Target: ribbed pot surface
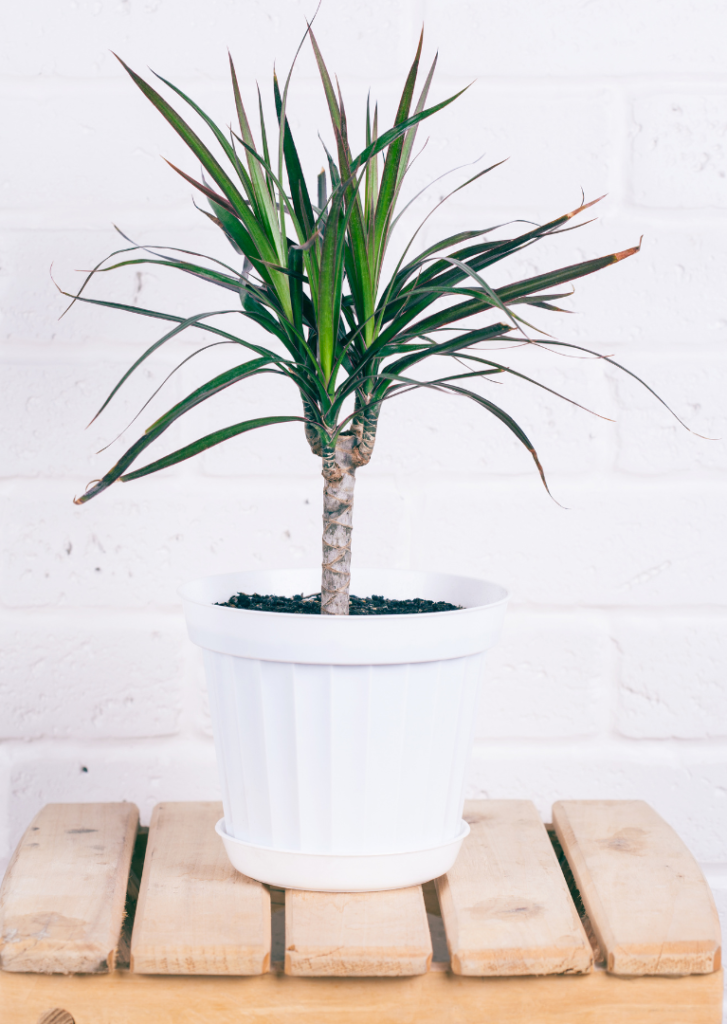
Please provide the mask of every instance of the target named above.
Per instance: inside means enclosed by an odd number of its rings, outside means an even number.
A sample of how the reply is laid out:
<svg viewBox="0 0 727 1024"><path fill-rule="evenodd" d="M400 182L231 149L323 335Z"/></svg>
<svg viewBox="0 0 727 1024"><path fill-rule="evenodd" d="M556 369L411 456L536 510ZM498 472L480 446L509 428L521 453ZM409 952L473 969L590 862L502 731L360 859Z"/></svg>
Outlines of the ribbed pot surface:
<svg viewBox="0 0 727 1024"><path fill-rule="evenodd" d="M313 853L380 853L413 850L447 841L457 834L461 815L466 764L471 744L484 654L437 662L394 665L334 666L272 662L204 652L227 832L238 839L266 846Z"/></svg>

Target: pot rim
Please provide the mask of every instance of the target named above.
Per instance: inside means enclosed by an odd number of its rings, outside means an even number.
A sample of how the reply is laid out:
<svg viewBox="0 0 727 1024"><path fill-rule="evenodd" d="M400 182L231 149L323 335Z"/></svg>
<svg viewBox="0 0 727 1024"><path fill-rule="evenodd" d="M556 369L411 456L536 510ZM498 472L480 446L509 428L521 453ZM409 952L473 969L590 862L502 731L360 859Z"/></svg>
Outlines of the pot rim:
<svg viewBox="0 0 727 1024"><path fill-rule="evenodd" d="M257 660L310 664L365 665L398 664L455 659L488 650L498 639L508 595L502 586L474 578L410 570L353 568L351 585L355 593L381 593L400 598L423 597L464 605L454 611L354 616L310 615L229 607L216 604L238 591L287 594L308 593L318 589L320 568L287 570L257 570L204 577L186 585L181 591L190 639L205 650Z"/></svg>
<svg viewBox="0 0 727 1024"><path fill-rule="evenodd" d="M373 620L384 621L416 620L420 621L429 617L461 617L468 613L473 613L485 608L494 608L508 603L509 593L502 585L477 577L446 573L431 573L426 570L388 569L361 567L352 572L399 574L403 576L422 575L443 577L448 580L470 585L485 584L500 591L500 596L493 600L445 611L440 611L344 616L323 616L327 622L367 622ZM312 568L307 566L294 569L284 567L265 569L245 570L199 577L184 584L178 590L179 597L187 603L208 609L219 608L222 613L233 612L248 615L298 621L309 616L294 612L265 611L258 609L244 609L221 605L208 599L197 598L189 592L204 581L230 579L249 574L266 573L290 573L320 571L319 567Z"/></svg>

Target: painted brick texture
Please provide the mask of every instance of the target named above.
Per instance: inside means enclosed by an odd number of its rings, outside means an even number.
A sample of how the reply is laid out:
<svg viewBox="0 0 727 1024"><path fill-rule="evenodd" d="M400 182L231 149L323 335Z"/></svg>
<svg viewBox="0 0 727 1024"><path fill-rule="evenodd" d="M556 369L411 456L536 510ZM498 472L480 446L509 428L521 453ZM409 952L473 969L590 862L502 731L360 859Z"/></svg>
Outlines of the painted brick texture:
<svg viewBox="0 0 727 1024"><path fill-rule="evenodd" d="M552 335L611 354L653 385L693 431L689 434L638 384L603 362L520 350L511 363L609 418L600 420L521 383L497 384L498 398L534 439L560 506L546 496L525 453L500 425L450 398L419 392L385 411L373 463L359 474L353 552L360 565L426 568L487 576L509 587L513 603L503 644L491 657L468 786L470 796L533 797L544 816L559 797L644 797L675 825L701 861L727 915L727 427L724 398L727 381L727 9L721 0L607 0L488 5L460 0L402 0L398 3L337 1L323 6L316 34L345 91L353 128L370 84L388 119L423 21L427 54L440 53L436 100L475 80L459 103L430 122L430 141L414 172L418 188L450 166L511 159L442 209L421 233L422 247L439 235L519 217L546 220L606 192L595 224L549 240L493 274L492 284L630 246L644 236L641 254L578 284L568 313L536 319ZM174 136L123 75L109 51L172 78L225 123L232 117L225 65L228 44L251 103L256 80L267 90L272 65L287 66L314 5L294 0L121 0L39 0L7 8L0 38L0 98L6 143L0 156L0 562L0 868L30 816L47 800L132 799L147 817L156 800L213 797L218 793L199 658L186 641L176 591L187 578L234 568L316 564L320 547L320 476L297 425L284 425L230 443L162 475L117 488L80 510L70 502L122 449L95 454L121 432L179 359L195 350L191 337L149 364L102 419L84 429L124 367L159 335L152 323L79 305L67 316L53 281L68 289L119 243L112 222L139 240L230 255L192 206L189 187L166 168L159 154L196 171ZM220 307L220 297L154 268L129 269L95 283L94 295L185 314ZM242 403L246 415L298 410L295 393L275 380L229 393L169 434L168 449L229 422ZM302 52L289 113L311 178L321 165L325 110L309 53ZM230 362L219 348L188 363L125 434L129 441L177 398ZM441 196L437 186L418 203L423 217Z"/></svg>

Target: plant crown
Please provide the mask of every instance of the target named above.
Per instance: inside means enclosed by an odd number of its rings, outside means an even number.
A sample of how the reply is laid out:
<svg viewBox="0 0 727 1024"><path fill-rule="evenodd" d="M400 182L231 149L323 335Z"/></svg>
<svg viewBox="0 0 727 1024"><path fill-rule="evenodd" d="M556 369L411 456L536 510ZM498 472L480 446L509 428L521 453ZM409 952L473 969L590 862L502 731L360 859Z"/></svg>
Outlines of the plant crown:
<svg viewBox="0 0 727 1024"><path fill-rule="evenodd" d="M461 92L427 107L436 57L415 100L422 39L407 77L392 128L379 132L377 108L366 107L366 146L356 156L351 149L343 100L328 72L313 32L308 31L322 82L335 139L335 156L326 151L330 192L325 171L318 175L316 196L310 195L286 114L292 67L281 93L277 76L273 82L277 127L276 145L270 143L260 102L260 145L255 141L231 59L229 63L238 125L227 133L173 83L159 79L201 119L219 147L217 156L157 90L121 61L134 82L180 136L202 166L201 181L170 165L207 200L212 212L202 211L224 234L238 256L237 267L185 250L134 245L114 252L90 272L79 292L70 298L161 320L170 327L127 370L98 410L102 412L133 372L160 347L192 327L213 337L199 352L219 343L237 345L247 353L243 361L203 384L157 419L100 480L94 481L76 503L86 502L118 480L129 481L176 464L246 431L282 422L301 421L313 453L330 460L341 437L353 435L360 466L370 458L382 403L419 387L469 399L503 423L530 452L545 484L537 454L526 433L505 410L470 387L477 380L511 374L550 391L545 385L493 359L483 345L510 336L519 343L571 350L601 358L634 376L608 356L545 335L533 343L523 331L530 326L514 309L521 305L560 312L554 303L571 293L552 290L634 254L638 246L494 288L485 277L499 261L567 228L568 222L592 203L507 238L491 239L496 227L459 231L411 255L419 228L401 253L390 277L382 282L382 272L419 125L459 97ZM263 374L283 375L295 384L302 400L302 416L274 415L244 420L214 432L139 468L129 469L145 450L184 414L235 383ZM84 296L88 281L98 272L145 264L162 266L199 278L233 294L236 308L182 316ZM259 345L220 325L221 316L239 315L265 329L280 345ZM457 368L423 379L414 375L421 363L434 357L454 357ZM498 320L486 326L472 325L471 318L490 310ZM494 165L479 171L449 194L453 194L493 170ZM353 412L343 408L352 397Z"/></svg>

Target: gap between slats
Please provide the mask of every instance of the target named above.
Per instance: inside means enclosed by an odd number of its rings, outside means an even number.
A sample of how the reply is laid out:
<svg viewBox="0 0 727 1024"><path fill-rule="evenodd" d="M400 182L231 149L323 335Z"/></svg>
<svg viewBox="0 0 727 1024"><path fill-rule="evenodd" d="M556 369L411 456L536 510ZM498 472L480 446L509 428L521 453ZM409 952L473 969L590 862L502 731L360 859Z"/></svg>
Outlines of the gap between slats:
<svg viewBox="0 0 727 1024"><path fill-rule="evenodd" d="M546 823L545 827L570 893L585 932L593 951L595 967L605 969L606 963L605 955L601 949L590 919L586 910L569 863L558 838L552 823Z"/></svg>
<svg viewBox="0 0 727 1024"><path fill-rule="evenodd" d="M123 923L117 950L116 965L118 969L130 969L130 953L131 937L135 918L140 885L146 853L149 831L149 826L139 826L132 856L125 903Z"/></svg>

